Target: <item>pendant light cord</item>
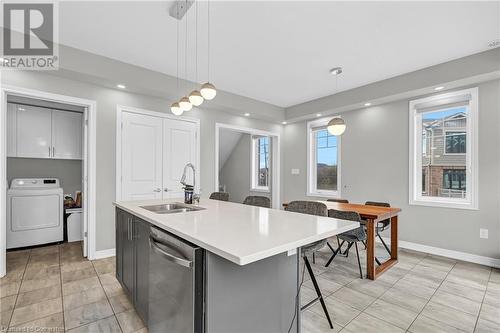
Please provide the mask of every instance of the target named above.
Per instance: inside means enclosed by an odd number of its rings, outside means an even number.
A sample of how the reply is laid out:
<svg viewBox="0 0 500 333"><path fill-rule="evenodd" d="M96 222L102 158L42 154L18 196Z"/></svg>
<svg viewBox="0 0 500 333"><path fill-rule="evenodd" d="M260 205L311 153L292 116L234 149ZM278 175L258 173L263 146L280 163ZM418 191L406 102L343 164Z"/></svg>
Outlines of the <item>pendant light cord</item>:
<svg viewBox="0 0 500 333"><path fill-rule="evenodd" d="M185 18L186 22L185 27L185 78L186 82L188 81L187 72L187 59L188 41L188 20L189 14L190 13L186 12L186 16ZM188 6L188 0L185 1L186 7L187 10Z"/></svg>
<svg viewBox="0 0 500 333"><path fill-rule="evenodd" d="M177 97L179 94L179 20L177 20L177 40L176 49L177 47L176 54L176 91ZM179 14L179 2L177 2L177 17Z"/></svg>
<svg viewBox="0 0 500 333"><path fill-rule="evenodd" d="M197 84L198 82L198 1L196 1L195 16L195 80Z"/></svg>
<svg viewBox="0 0 500 333"><path fill-rule="evenodd" d="M207 23L208 39L207 37L208 43L208 71L207 69L208 82L210 82L210 0L207 0L207 6L208 4L207 12L208 20L207 18Z"/></svg>

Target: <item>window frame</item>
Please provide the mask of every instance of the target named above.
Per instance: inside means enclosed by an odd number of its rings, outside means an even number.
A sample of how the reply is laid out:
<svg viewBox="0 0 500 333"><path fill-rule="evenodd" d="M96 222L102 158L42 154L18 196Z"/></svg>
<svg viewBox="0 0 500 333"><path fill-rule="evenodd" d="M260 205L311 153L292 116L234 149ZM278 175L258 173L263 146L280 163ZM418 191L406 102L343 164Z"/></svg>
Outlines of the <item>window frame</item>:
<svg viewBox="0 0 500 333"><path fill-rule="evenodd" d="M315 129L327 126L331 117L329 117L307 122L307 183L306 196L318 197L337 198L341 198L341 136L336 136L337 140L337 191L325 190L318 190L316 187L317 183L316 172L316 141L314 137Z"/></svg>
<svg viewBox="0 0 500 333"><path fill-rule="evenodd" d="M270 164L271 148L271 141L272 143L271 137L259 135L254 135L256 136L252 136L250 141L251 147L250 151L251 153L250 159L251 163L251 183L250 190L256 192L270 193L270 187L269 185L270 181L269 176L272 168ZM268 137L268 147L269 145L268 158L269 162L268 169L268 186L262 186L258 185L258 181L259 177L257 173L258 173L259 169L259 156L258 152L259 140L264 137Z"/></svg>
<svg viewBox="0 0 500 333"><path fill-rule="evenodd" d="M410 101L409 106L409 204L414 205L451 208L477 210L479 206L478 197L478 101L478 87L467 89L447 93L434 95L419 99ZM466 154L450 154L453 155L466 155L466 195L465 199L459 198L433 197L422 195L422 173L415 171L422 170L422 113L417 111L416 105L427 103L434 103L437 109L441 103L443 106L442 110L450 109L449 105L451 100L458 98L466 97L470 97L466 106L468 114L466 129Z"/></svg>

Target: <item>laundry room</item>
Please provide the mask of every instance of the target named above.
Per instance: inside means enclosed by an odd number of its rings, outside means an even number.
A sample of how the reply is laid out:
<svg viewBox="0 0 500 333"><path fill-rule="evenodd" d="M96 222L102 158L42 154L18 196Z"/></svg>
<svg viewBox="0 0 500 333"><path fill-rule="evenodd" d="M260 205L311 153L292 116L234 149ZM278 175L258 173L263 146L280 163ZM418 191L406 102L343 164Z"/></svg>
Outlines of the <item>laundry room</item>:
<svg viewBox="0 0 500 333"><path fill-rule="evenodd" d="M85 234L85 228L83 208L83 193L85 117L85 107L14 95L9 95L7 99L7 143L6 176L8 184L7 195L7 220L6 247L8 251L43 245L68 243L80 248L75 254L84 254L82 242Z"/></svg>

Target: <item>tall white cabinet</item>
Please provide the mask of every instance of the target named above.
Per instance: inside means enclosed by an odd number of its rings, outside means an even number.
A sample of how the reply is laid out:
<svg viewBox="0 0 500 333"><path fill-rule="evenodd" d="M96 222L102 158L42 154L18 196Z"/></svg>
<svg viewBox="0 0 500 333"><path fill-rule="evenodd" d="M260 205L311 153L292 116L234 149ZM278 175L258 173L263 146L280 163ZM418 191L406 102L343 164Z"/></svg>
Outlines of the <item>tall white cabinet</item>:
<svg viewBox="0 0 500 333"><path fill-rule="evenodd" d="M123 112L121 116L121 154L120 158L121 178L117 180L120 184L120 194L121 200L130 200L179 198L183 196L183 190L180 181L184 167L188 163L193 163L199 172L198 149L198 124L194 122L160 117L130 112ZM193 176L190 169L187 182L192 184Z"/></svg>
<svg viewBox="0 0 500 333"><path fill-rule="evenodd" d="M82 160L82 148L83 114L78 112L55 110L39 107L8 103L7 128L8 133L7 152L8 157L40 158L57 159L71 159Z"/></svg>

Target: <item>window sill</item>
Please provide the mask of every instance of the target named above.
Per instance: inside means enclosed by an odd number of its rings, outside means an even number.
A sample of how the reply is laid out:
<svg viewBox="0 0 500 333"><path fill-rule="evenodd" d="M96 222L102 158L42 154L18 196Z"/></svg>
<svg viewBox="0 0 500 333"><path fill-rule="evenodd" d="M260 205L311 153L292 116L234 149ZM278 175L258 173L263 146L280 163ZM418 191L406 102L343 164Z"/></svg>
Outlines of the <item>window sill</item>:
<svg viewBox="0 0 500 333"><path fill-rule="evenodd" d="M311 197L318 197L323 198L321 197L328 198L334 198L338 199L342 196L340 196L340 192L336 191L337 192L308 192L307 191L306 196Z"/></svg>
<svg viewBox="0 0 500 333"><path fill-rule="evenodd" d="M422 206L442 208L456 209L471 210L479 210L479 208L475 205L469 202L446 201L418 200L420 199L411 199L409 203L409 205L416 206Z"/></svg>
<svg viewBox="0 0 500 333"><path fill-rule="evenodd" d="M269 193L270 193L270 189L268 188L250 188L250 191L254 192Z"/></svg>

